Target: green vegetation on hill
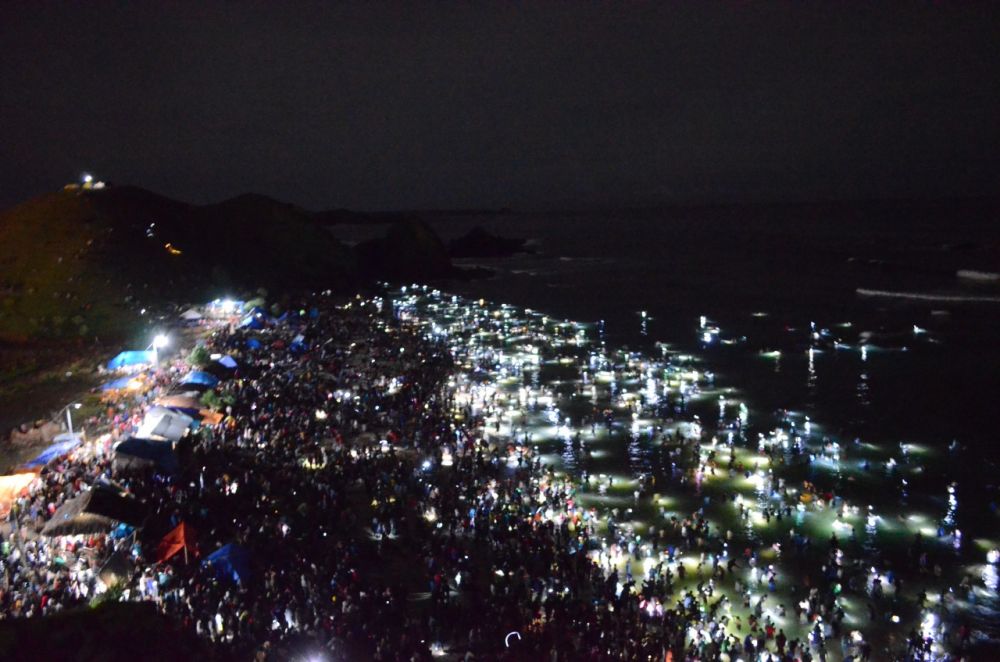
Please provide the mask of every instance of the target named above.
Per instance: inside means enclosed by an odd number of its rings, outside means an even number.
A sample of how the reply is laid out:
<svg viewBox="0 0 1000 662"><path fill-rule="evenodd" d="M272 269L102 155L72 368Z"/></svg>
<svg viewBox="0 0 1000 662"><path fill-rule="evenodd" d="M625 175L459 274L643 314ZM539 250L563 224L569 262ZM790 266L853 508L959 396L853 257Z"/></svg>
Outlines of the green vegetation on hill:
<svg viewBox="0 0 1000 662"><path fill-rule="evenodd" d="M136 321L134 309L163 301L190 300L217 295L229 288L337 286L354 277L354 254L312 218L310 212L260 196L243 196L214 205L191 206L137 188L123 187L88 192L66 191L45 195L0 213L0 342L125 336Z"/></svg>

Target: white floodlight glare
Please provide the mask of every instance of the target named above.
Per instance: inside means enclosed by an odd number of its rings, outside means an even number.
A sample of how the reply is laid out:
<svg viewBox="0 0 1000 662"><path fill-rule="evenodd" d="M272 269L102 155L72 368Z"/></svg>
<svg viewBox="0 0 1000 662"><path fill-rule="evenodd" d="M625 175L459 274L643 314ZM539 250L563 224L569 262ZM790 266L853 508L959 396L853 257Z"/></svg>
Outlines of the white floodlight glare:
<svg viewBox="0 0 1000 662"><path fill-rule="evenodd" d="M164 334L157 334L154 338L152 343L153 349L161 349L169 344L169 338Z"/></svg>
<svg viewBox="0 0 1000 662"><path fill-rule="evenodd" d="M93 180L93 176L92 175L88 173L84 173L82 177L84 183L90 184Z"/></svg>

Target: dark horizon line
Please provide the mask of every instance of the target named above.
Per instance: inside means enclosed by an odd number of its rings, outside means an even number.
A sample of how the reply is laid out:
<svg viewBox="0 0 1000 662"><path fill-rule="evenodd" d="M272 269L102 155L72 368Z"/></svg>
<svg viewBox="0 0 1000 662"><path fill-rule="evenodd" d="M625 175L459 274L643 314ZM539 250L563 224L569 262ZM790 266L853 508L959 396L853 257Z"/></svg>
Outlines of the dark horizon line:
<svg viewBox="0 0 1000 662"><path fill-rule="evenodd" d="M730 199L709 200L701 197L658 203L627 204L613 204L603 203L577 206L567 205L538 205L483 207L408 207L392 209L372 209L345 207L328 207L313 209L260 192L247 191L211 202L199 203L187 201L137 184L106 181L107 188L89 191L95 193L121 188L135 188L184 204L195 206L211 206L249 196L264 197L276 203L290 205L312 214L344 213L374 216L412 214L465 216L486 215L568 214L631 213L649 213L676 210L698 210L744 208L791 208L802 207L924 204L938 205L961 204L997 205L1000 211L1000 193L990 194L907 196L899 195L852 197L838 197L751 199L742 200ZM35 199L65 191L60 188L31 196L0 211L4 212Z"/></svg>

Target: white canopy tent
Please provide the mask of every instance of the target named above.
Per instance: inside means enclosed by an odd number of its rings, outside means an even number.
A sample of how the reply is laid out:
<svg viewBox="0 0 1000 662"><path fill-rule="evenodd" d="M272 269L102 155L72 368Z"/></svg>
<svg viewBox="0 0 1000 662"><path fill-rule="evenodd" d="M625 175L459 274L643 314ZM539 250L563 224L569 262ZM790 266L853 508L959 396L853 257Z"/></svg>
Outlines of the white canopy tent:
<svg viewBox="0 0 1000 662"><path fill-rule="evenodd" d="M135 434L138 438L163 440L172 442L177 441L182 437L193 421L192 417L186 415L164 407L157 406L149 409Z"/></svg>

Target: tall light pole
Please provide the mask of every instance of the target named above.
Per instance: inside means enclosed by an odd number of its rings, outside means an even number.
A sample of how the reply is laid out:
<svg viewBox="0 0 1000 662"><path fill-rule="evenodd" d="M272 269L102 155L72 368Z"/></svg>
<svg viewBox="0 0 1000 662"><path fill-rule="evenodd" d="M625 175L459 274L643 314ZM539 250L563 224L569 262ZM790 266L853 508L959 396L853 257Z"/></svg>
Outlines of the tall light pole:
<svg viewBox="0 0 1000 662"><path fill-rule="evenodd" d="M68 430L71 438L74 434L72 418L72 410L81 408L81 403L70 403L63 408L66 414L66 418Z"/></svg>

